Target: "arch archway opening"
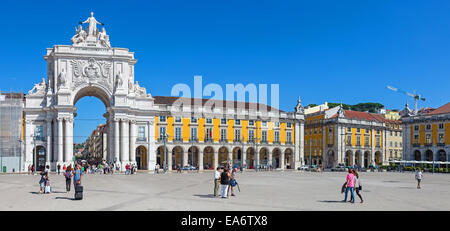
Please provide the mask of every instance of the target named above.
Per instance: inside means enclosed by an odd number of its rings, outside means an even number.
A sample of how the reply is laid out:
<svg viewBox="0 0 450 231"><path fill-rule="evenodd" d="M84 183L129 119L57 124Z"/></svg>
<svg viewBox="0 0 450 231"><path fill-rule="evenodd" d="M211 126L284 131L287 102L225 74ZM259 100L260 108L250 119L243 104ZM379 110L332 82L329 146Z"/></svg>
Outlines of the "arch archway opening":
<svg viewBox="0 0 450 231"><path fill-rule="evenodd" d="M147 149L145 146L141 145L136 148L136 164L139 170L140 169L147 170L149 169L148 162L148 154Z"/></svg>

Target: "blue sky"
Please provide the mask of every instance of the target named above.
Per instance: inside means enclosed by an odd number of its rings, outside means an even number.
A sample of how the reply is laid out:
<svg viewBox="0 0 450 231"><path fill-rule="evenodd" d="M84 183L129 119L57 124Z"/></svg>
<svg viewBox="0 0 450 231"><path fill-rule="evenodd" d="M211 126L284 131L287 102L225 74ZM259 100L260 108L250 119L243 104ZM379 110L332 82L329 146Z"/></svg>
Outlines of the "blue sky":
<svg viewBox="0 0 450 231"><path fill-rule="evenodd" d="M428 99L419 106L437 107L449 102L450 70L449 66L450 58L450 1L444 1L267 1L131 1L80 1L4 1L1 10L0 42L3 53L0 64L2 69L0 90L26 92L46 74L46 66L43 56L48 48L56 44L69 44L78 22L86 19L93 10L98 21L105 22L112 46L129 48L138 60L135 71L135 79L153 95L170 95L172 85L183 83L193 86L193 75L203 75L203 84L216 83L225 88L225 84L280 84L280 109L291 110L295 105L297 97L301 96L303 104L330 102L341 102L352 104L363 102L379 102L392 109L401 109L408 97L385 89L386 85L391 85L410 92L416 90ZM99 100L88 96L77 103L79 117L76 123L76 136L87 136L103 117L104 107Z"/></svg>

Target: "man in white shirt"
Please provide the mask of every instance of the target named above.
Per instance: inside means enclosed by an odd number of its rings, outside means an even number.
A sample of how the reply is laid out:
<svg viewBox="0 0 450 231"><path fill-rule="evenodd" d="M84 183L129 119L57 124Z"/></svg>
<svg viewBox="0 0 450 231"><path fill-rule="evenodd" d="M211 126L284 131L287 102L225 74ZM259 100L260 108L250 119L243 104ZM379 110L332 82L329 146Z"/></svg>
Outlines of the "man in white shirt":
<svg viewBox="0 0 450 231"><path fill-rule="evenodd" d="M423 174L420 168L419 167L416 171L415 177L418 182L417 189L420 189L421 187L420 185L423 178Z"/></svg>
<svg viewBox="0 0 450 231"><path fill-rule="evenodd" d="M218 166L214 173L214 197L215 197L219 196L219 192L220 180L220 174L221 174L219 170L221 169Z"/></svg>

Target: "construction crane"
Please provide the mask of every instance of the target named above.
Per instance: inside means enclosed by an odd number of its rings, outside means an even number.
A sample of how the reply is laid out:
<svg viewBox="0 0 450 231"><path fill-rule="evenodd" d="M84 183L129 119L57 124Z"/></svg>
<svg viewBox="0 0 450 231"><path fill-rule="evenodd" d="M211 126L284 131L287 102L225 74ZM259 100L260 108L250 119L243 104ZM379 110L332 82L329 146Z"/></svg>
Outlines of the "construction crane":
<svg viewBox="0 0 450 231"><path fill-rule="evenodd" d="M421 96L420 94L416 94L416 91L414 91L414 94L407 92L397 88L391 86L387 86L387 88L393 91L405 94L409 96L414 98L414 102L415 108L414 112L417 114L418 110L418 101L420 100L425 101L426 99L422 97Z"/></svg>

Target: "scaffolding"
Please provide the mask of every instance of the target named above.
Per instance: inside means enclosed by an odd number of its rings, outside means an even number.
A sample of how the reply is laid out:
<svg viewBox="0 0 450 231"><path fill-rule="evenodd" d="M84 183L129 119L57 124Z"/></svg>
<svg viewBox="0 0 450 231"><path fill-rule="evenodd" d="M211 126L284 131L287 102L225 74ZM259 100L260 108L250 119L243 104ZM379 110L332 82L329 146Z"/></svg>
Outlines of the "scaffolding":
<svg viewBox="0 0 450 231"><path fill-rule="evenodd" d="M4 92L0 92L0 172L20 172L23 160L22 153L22 149L23 113L23 103L24 97L23 93Z"/></svg>

